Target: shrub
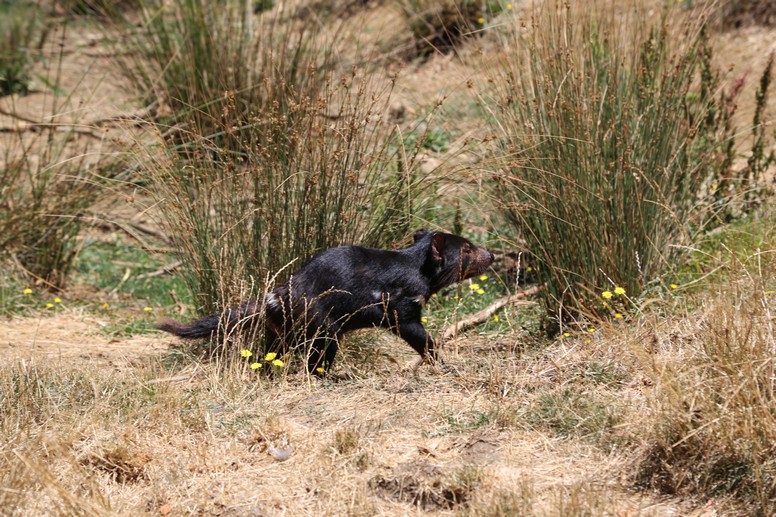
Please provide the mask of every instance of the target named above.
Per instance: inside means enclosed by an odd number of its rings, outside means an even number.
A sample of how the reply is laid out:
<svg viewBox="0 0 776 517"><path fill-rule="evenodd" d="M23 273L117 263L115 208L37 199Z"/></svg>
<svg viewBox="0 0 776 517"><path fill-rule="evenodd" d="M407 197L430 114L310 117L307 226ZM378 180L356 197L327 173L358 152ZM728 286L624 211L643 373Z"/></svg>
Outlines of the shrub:
<svg viewBox="0 0 776 517"><path fill-rule="evenodd" d="M711 93L698 92L692 110L687 106L704 57L701 23L684 26L682 34L672 33L666 12L657 24L576 13L575 8L552 3L535 18L535 26L517 35L494 81L498 90L498 104L493 111L494 128L500 132L500 151L505 158L500 169L492 178L493 193L517 237L524 237L540 262L537 273L548 288L544 291L545 308L550 316L565 318L588 314L599 316L609 313L599 293L621 285L630 296L637 296L676 262L679 245L704 223L700 208L702 187L716 171L727 135L716 123L704 123Z"/></svg>
<svg viewBox="0 0 776 517"><path fill-rule="evenodd" d="M29 83L31 79L31 70L34 60L32 52L41 47L46 39L47 33L40 8L36 5L24 2L12 2L0 1L0 97L12 94L26 94L29 88Z"/></svg>

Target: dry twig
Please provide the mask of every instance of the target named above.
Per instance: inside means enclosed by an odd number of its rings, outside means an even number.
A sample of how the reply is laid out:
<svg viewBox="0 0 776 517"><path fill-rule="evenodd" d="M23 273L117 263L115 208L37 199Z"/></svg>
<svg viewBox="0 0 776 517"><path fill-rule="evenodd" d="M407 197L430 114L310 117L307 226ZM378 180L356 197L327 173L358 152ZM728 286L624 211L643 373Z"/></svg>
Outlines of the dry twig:
<svg viewBox="0 0 776 517"><path fill-rule="evenodd" d="M441 333L441 339L446 340L454 337L464 330L482 323L488 320L493 314L506 305L510 304L521 305L532 305L537 302L531 301L520 301L524 298L538 293L545 287L541 286L536 286L525 291L501 298L495 301L490 305L484 309L472 315L468 316L445 328Z"/></svg>

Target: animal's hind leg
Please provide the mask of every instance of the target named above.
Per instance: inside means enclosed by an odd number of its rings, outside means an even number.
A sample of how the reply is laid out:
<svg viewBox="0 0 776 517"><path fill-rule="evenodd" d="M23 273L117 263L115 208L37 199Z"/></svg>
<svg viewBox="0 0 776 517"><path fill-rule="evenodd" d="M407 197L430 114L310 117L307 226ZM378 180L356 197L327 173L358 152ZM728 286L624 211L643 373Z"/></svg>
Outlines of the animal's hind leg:
<svg viewBox="0 0 776 517"><path fill-rule="evenodd" d="M307 369L309 373L320 374L324 373L330 369L335 359L338 349L338 341L337 337L321 336L317 336L313 341L308 354Z"/></svg>

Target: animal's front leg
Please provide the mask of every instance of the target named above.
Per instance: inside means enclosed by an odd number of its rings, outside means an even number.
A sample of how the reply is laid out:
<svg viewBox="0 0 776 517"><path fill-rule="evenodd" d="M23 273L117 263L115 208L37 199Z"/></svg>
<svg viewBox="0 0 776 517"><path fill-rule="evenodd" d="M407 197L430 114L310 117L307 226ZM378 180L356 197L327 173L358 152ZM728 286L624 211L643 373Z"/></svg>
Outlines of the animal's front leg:
<svg viewBox="0 0 776 517"><path fill-rule="evenodd" d="M428 334L422 324L414 322L409 323L400 323L397 328L398 334L404 340L425 360L429 360L433 362L437 361L437 355L434 346L434 341Z"/></svg>

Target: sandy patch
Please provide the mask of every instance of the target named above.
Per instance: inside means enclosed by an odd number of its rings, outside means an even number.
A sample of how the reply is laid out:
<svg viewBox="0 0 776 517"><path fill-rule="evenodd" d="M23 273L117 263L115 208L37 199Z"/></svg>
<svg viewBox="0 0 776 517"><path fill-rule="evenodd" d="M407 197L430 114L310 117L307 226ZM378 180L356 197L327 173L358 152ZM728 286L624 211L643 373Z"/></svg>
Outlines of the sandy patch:
<svg viewBox="0 0 776 517"><path fill-rule="evenodd" d="M92 315L64 312L52 316L24 317L0 320L0 361L14 361L24 359L73 361L82 360L92 361L98 364L115 366L128 365L131 361L144 356L156 355L167 349L167 344L163 338L157 335L142 335L127 337L114 337L101 332L101 328L108 324L107 320Z"/></svg>

